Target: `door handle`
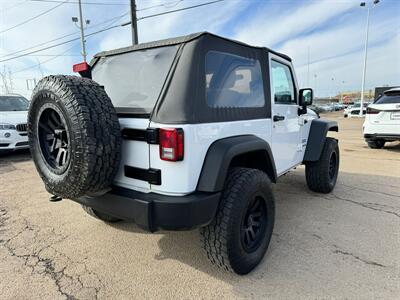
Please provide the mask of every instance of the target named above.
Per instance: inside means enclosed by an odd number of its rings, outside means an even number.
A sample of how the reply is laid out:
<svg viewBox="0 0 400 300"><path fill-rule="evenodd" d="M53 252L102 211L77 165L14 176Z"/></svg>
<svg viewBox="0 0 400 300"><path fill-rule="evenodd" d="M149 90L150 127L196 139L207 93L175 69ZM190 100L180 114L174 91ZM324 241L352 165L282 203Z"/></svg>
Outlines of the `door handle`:
<svg viewBox="0 0 400 300"><path fill-rule="evenodd" d="M282 121L286 118L284 116L276 115L275 116L274 114L273 119L274 122Z"/></svg>

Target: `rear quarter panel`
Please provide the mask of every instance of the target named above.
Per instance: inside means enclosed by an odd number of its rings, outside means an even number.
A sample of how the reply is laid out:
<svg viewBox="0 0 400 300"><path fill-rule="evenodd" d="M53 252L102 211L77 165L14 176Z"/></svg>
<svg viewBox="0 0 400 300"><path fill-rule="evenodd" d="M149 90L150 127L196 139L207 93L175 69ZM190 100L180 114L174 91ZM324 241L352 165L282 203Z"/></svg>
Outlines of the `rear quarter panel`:
<svg viewBox="0 0 400 300"><path fill-rule="evenodd" d="M271 119L260 119L258 120L251 120L231 122L223 122L203 124L194 124L178 126L176 125L163 124L151 122L149 127L156 128L182 128L184 131L184 157L183 161L177 162L164 161L160 159L159 152L159 145L150 145L150 168L161 169L162 185L151 185L151 191L168 195L184 195L195 191L204 161L208 150L211 144L215 141L224 138L238 135L253 134L265 140L270 144L271 138Z"/></svg>

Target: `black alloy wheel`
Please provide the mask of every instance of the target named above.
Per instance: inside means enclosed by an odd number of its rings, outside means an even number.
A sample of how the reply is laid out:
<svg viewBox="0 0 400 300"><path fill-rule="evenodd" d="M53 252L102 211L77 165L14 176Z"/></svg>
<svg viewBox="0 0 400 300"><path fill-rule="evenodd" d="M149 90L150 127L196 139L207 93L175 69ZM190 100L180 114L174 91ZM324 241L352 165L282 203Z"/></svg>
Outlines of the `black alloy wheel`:
<svg viewBox="0 0 400 300"><path fill-rule="evenodd" d="M38 127L37 125L40 150L43 157L46 163L54 173L61 174L66 170L70 161L70 138L66 122L59 108L51 103L44 105L40 113L38 120Z"/></svg>
<svg viewBox="0 0 400 300"><path fill-rule="evenodd" d="M241 238L242 246L246 252L250 253L258 249L259 246L264 239L267 221L267 211L264 199L260 196L256 196L249 204L249 205L242 221Z"/></svg>
<svg viewBox="0 0 400 300"><path fill-rule="evenodd" d="M332 152L329 163L329 177L332 181L336 175L337 171L337 157L335 152Z"/></svg>

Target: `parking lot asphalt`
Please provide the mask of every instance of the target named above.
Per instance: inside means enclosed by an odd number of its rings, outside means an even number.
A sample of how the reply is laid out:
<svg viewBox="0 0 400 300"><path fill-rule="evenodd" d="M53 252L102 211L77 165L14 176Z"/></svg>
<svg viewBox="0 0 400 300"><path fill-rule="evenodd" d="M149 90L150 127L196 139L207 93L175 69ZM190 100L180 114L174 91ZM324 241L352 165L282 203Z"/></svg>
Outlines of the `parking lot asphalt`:
<svg viewBox="0 0 400 300"><path fill-rule="evenodd" d="M276 224L270 246L262 263L248 276L240 276L224 272L211 265L200 247L198 231L146 233L134 224L125 222L109 225L90 217L74 202L67 200L51 203L27 151L0 157L0 299L187 299L191 298L320 299L400 299L400 143L394 142L379 150L369 149L361 136L362 119L344 119L341 112L322 116L339 120L340 132L332 134L340 139L341 163L337 186L331 194L323 195L307 190L303 166L285 176L274 186L276 197Z"/></svg>

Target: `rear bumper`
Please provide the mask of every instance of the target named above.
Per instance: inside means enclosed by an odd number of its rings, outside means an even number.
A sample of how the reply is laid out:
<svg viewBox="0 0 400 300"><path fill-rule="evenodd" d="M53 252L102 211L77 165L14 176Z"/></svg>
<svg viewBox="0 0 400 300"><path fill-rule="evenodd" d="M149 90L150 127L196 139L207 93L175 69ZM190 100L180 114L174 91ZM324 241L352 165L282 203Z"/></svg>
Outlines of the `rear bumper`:
<svg viewBox="0 0 400 300"><path fill-rule="evenodd" d="M378 133L374 134L364 134L364 138L367 140L371 140L382 139L390 141L400 140L400 134L391 134Z"/></svg>
<svg viewBox="0 0 400 300"><path fill-rule="evenodd" d="M219 202L220 193L208 193L198 192L183 196L168 196L152 193L144 193L118 187L103 195L94 197L88 196L81 197L72 201L74 201L121 219L133 221L141 227L152 232L158 229L175 230L184 230L204 226L210 223L215 216Z"/></svg>

